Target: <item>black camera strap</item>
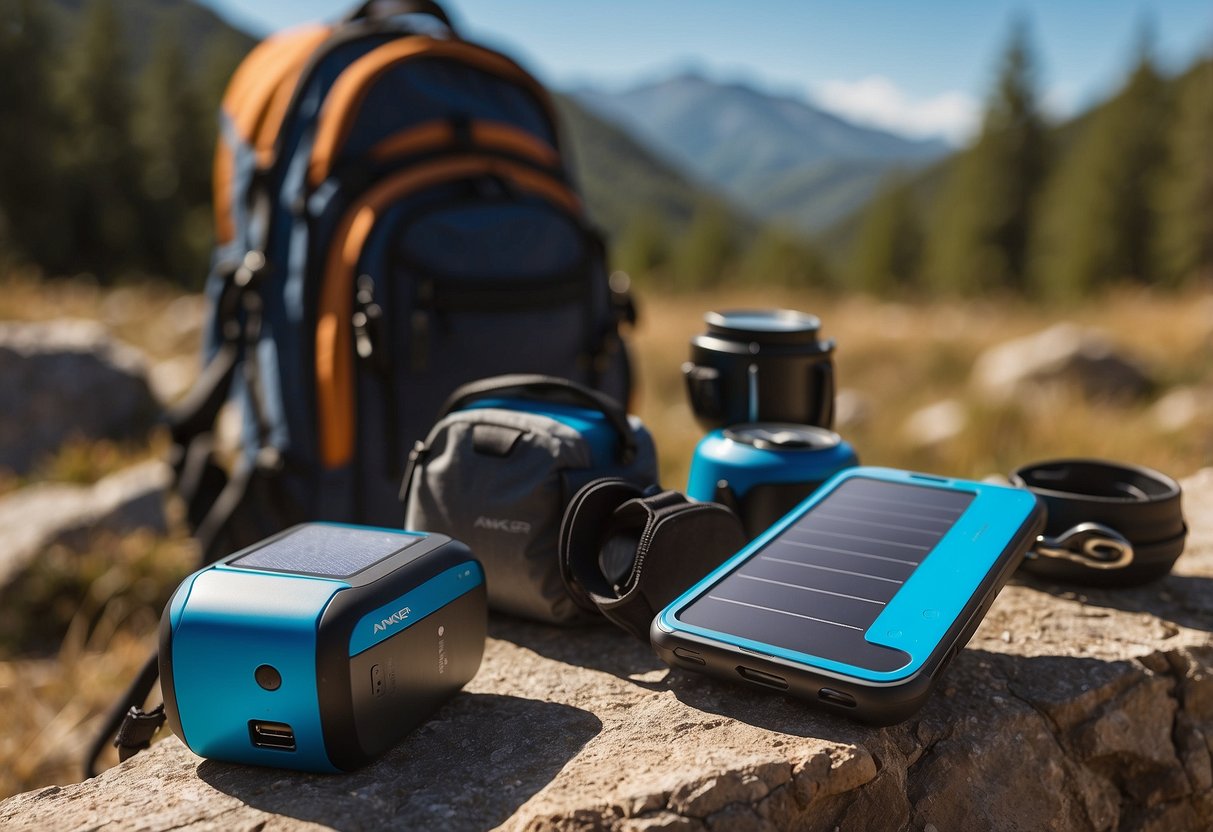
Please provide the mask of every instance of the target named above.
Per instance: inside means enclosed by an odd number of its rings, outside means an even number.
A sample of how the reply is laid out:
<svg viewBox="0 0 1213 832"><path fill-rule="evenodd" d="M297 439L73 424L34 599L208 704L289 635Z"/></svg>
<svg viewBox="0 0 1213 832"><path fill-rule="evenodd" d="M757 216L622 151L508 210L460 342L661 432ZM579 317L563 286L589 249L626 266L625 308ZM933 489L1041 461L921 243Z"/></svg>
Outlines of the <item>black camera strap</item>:
<svg viewBox="0 0 1213 832"><path fill-rule="evenodd" d="M714 503L689 501L682 493L652 486L645 490L620 478L602 478L585 485L572 499L562 521L559 550L562 577L573 600L586 611L597 612L647 643L652 619L662 609L744 545L747 538L737 517L727 507Z"/></svg>
<svg viewBox="0 0 1213 832"><path fill-rule="evenodd" d="M1144 583L1167 574L1184 548L1187 531L1182 512L1180 486L1173 479L1151 468L1093 459L1065 459L1033 463L1016 469L1010 476L1010 484L1033 491L1045 504L1048 515L1047 527L1024 562L1025 570L1056 580L1102 586L1129 586Z"/></svg>

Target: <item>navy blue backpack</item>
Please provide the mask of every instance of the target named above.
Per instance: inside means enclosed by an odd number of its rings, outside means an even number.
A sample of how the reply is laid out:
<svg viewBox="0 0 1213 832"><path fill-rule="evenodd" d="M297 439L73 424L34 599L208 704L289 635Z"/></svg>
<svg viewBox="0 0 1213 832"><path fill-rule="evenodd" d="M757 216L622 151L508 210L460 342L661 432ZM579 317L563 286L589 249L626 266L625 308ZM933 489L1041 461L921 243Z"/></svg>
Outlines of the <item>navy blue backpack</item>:
<svg viewBox="0 0 1213 832"><path fill-rule="evenodd" d="M210 311L201 378L169 415L175 481L205 564L299 522L322 519L400 528L405 514L398 494L409 451L428 431L447 396L466 382L507 373L539 373L583 383L626 403L632 382L619 324L635 320L629 295L610 289L602 240L589 224L562 154L552 99L544 88L512 60L460 38L442 8L429 0L368 0L335 25L307 26L267 38L250 53L235 73L224 96L214 172L216 251L205 289ZM159 674L154 653L106 718L85 759L87 777L110 738L123 759L147 746L164 721L163 707L141 710ZM235 459L222 459L215 429L225 403L239 407L243 428Z"/></svg>
<svg viewBox="0 0 1213 832"><path fill-rule="evenodd" d="M619 322L632 316L630 299L610 290L602 240L589 224L563 158L552 99L537 81L509 58L461 39L434 2L366 2L338 24L303 27L270 37L253 50L233 76L225 96L215 166L216 252L206 291L211 310L203 380L171 418L179 490L202 546L216 557L302 520L328 520L400 526L400 479L413 442L425 436L442 402L461 384L483 377L522 372L564 377L627 401L631 383ZM241 451L233 468L215 460L213 434L219 408L230 400L244 413Z"/></svg>

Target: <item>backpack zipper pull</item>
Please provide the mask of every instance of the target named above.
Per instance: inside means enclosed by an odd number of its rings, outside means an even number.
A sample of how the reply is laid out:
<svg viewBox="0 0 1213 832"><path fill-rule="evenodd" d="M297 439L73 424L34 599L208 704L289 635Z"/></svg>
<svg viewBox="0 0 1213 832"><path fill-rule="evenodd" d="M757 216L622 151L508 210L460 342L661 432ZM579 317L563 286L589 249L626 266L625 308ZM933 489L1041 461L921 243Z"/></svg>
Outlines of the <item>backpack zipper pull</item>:
<svg viewBox="0 0 1213 832"><path fill-rule="evenodd" d="M417 287L417 303L411 315L412 346L410 360L413 371L421 371L427 369L430 340L430 324L431 310L434 299L434 285L432 280L426 279L420 282Z"/></svg>
<svg viewBox="0 0 1213 832"><path fill-rule="evenodd" d="M382 307L376 302L374 294L374 281L369 275L363 274L356 280L355 309L352 319L356 351L360 359L370 362L379 373L387 372L385 361L387 356L383 346L384 313Z"/></svg>
<svg viewBox="0 0 1213 832"><path fill-rule="evenodd" d="M402 462L398 447L398 434L399 418L394 381L394 371L384 310L375 297L375 282L369 274L363 274L356 279L355 310L352 320L356 352L360 359L366 362L379 379L383 406L382 413L384 436L383 444L385 475L390 479L399 480Z"/></svg>

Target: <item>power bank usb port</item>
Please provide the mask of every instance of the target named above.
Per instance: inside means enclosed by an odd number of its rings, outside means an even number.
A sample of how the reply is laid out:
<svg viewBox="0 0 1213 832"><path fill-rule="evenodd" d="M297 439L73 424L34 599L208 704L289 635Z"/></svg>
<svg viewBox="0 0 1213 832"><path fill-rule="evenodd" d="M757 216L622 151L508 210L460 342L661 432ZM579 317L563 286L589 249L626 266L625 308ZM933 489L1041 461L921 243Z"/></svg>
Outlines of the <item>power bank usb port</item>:
<svg viewBox="0 0 1213 832"><path fill-rule="evenodd" d="M738 666L737 671L744 678L754 683L781 690L785 690L789 687L787 681L783 678L779 676L743 666Z"/></svg>
<svg viewBox="0 0 1213 832"><path fill-rule="evenodd" d="M821 700L831 704L849 708L855 707L857 703L851 695L843 692L824 687L819 690L818 695Z"/></svg>
<svg viewBox="0 0 1213 832"><path fill-rule="evenodd" d="M255 747L286 751L296 751L295 737L292 727L284 723L252 720L248 723L251 742Z"/></svg>

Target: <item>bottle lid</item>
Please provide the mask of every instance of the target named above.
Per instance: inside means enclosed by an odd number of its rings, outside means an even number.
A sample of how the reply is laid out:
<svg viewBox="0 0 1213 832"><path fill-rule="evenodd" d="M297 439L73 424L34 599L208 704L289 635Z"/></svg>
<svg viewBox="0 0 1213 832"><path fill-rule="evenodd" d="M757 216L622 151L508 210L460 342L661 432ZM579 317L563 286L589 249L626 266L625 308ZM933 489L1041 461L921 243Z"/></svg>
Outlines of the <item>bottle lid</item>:
<svg viewBox="0 0 1213 832"><path fill-rule="evenodd" d="M749 445L764 450L787 451L818 451L832 449L841 444L841 438L837 433L823 428L789 423L763 422L739 425L727 428L723 432L724 437L736 442Z"/></svg>
<svg viewBox="0 0 1213 832"><path fill-rule="evenodd" d="M821 320L813 315L787 309L739 309L708 312L705 316L709 334L730 340L739 340L789 344L815 342L821 326Z"/></svg>

